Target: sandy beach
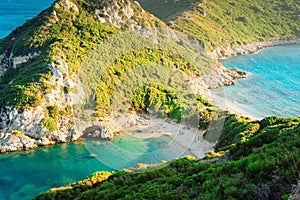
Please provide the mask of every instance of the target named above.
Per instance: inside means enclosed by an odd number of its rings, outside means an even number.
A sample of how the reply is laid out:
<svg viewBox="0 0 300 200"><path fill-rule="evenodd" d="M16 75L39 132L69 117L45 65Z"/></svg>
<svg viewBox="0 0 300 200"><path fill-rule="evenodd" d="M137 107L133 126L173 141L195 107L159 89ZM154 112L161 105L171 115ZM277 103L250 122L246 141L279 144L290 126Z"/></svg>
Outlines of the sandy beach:
<svg viewBox="0 0 300 200"><path fill-rule="evenodd" d="M146 119L141 118L141 120L135 125L130 127L125 130L126 134L130 135L130 134L134 137L138 137L141 139L154 138L158 137L168 143L159 151L163 151L164 154L168 152L178 157L189 155L195 156L196 158L200 158L204 157L206 152L212 151L214 144L207 141L203 139L203 135L205 131L200 131L196 128L189 127L183 124L178 123L174 122L169 122L163 119L158 119L154 118Z"/></svg>

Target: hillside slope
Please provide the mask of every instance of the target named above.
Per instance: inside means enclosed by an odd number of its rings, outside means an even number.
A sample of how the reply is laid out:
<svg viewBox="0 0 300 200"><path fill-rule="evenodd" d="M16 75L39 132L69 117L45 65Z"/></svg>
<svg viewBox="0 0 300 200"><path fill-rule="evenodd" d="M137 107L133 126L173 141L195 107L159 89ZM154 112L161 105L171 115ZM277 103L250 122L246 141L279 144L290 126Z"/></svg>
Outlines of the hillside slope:
<svg viewBox="0 0 300 200"><path fill-rule="evenodd" d="M100 130L100 137L112 139L114 133L122 130L124 125L132 122L116 124L120 115L130 115L135 111L145 112L150 109L154 109L160 116L166 116L180 121L184 112L186 117L198 110L206 113L206 121L211 118L210 113L216 113L213 109L206 110L206 106L200 102L198 109L199 95L206 95L207 88L213 88L234 83L234 79L244 77L245 74L237 70L230 70L222 68L217 62L213 61L204 54L201 46L186 35L171 30L160 20L142 9L138 3L128 0L118 1L82 0L57 0L47 9L15 30L7 37L0 41L0 152L14 151L32 148L43 145L72 141L77 139L89 130ZM154 92L150 98L154 100L144 99L144 103L137 99L145 96L146 91L140 91L141 88L149 88ZM171 103L167 101L170 95L174 99Z"/></svg>
<svg viewBox="0 0 300 200"><path fill-rule="evenodd" d="M258 49L274 45L281 45L286 43L276 41L278 40L284 40L299 39L300 35L299 17L300 3L296 0L286 1L274 0L261 1L257 0L253 1L240 0L236 1L220 1L216 0L186 1L182 0L170 1L155 0L151 1L143 0L139 0L142 6L148 11L161 19L173 28L193 37L201 41L206 51L214 51L210 54L216 58L226 56L230 56L238 54L243 54L257 51ZM294 41L299 43L300 41Z"/></svg>
<svg viewBox="0 0 300 200"><path fill-rule="evenodd" d="M238 49L238 47L254 42L262 42L275 40L292 39L299 39L300 35L299 14L300 6L300 2L296 0L287 1L275 0L271 0L261 1L257 0L251 1L242 0L234 1L203 0L195 3L193 9L190 9L185 12L179 17L170 22L172 27L196 38L202 42L207 51L218 51L216 53L219 57L233 54L242 53L247 53L247 51L244 52ZM273 45L269 43L265 45L261 44L255 44L263 46L253 47L255 52L260 48Z"/></svg>
<svg viewBox="0 0 300 200"><path fill-rule="evenodd" d="M296 200L299 196L296 188L300 175L300 161L299 157L300 153L300 118L283 119L276 117L267 118L260 121L251 122L250 120L232 115L227 117L218 147L218 152L211 152L207 154L207 158L199 161L194 160L193 157L189 157L171 161L166 164L146 168L142 165L130 173L122 171L112 174L105 172L99 172L84 180L62 188L55 188L38 196L34 199L117 199L214 199L286 199L293 194Z"/></svg>
<svg viewBox="0 0 300 200"><path fill-rule="evenodd" d="M78 84L81 64L98 44L113 35L121 31L165 26L162 22L143 11L139 5L129 1L116 2L59 0L54 2L52 6L44 11L36 17L28 21L16 29L7 37L0 41L0 92L0 110L1 152L33 148L38 146L75 140L82 135L82 130L79 130L73 115L73 105L82 103L78 96L82 96L81 88ZM109 13L114 9L116 13Z"/></svg>

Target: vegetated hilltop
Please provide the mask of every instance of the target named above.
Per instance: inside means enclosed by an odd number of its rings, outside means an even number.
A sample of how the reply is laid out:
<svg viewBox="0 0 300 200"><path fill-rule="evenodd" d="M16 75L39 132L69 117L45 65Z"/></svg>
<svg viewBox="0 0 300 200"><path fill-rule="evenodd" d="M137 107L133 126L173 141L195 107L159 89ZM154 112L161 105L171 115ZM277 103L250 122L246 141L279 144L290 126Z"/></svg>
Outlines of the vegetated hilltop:
<svg viewBox="0 0 300 200"><path fill-rule="evenodd" d="M0 41L0 92L0 111L1 151L12 151L60 142L75 140L82 134L76 125L73 115L73 104L82 104L77 96L83 95L78 84L80 65L98 44L112 35L124 30L130 30L163 26L162 22L143 11L139 5L130 1L86 1L58 0L49 8L42 12L36 17L26 22L15 30L8 36Z"/></svg>
<svg viewBox="0 0 300 200"><path fill-rule="evenodd" d="M165 166L157 166L157 169L135 169L138 173L119 172L112 175L108 172L97 173L87 179L63 188L55 189L41 195L36 199L115 199L119 198L136 199L186 199L190 198L207 199L273 199L286 198L294 192L294 187L299 179L299 118L284 119L272 117L257 121L231 115L223 115L199 94L205 94L206 87L216 87L232 83L232 76L243 76L240 71L229 72L207 57L198 46L199 41L208 52L219 47L233 46L255 41L279 39L292 39L299 36L299 2L295 1L256 2L236 1L202 1L191 6L180 1L183 9L173 14L161 15L165 21L172 20L171 26L181 31L183 35L173 32L161 21L143 10L138 4L128 0L118 1L82 0L58 0L49 8L36 17L15 30L7 37L0 41L0 106L1 152L32 148L58 142L65 142L77 139L90 124L97 124L99 117L108 117L118 108L118 112L123 113L129 110L144 111L154 110L161 116L175 119L179 121L184 117L196 117L199 128L206 128L213 119L225 118L225 124L215 152L207 153L207 159L196 161L191 157L171 161ZM103 137L111 137L110 133L104 131ZM208 131L206 136L208 140L213 132ZM199 39L193 41L189 36ZM76 125L77 120L81 126Z"/></svg>
<svg viewBox="0 0 300 200"><path fill-rule="evenodd" d="M86 179L62 188L55 188L45 193L39 195L36 199L138 199L287 199L292 195L294 200L299 198L299 184L297 189L297 182L300 177L300 162L299 158L300 152L300 118L295 118L285 119L277 117L272 117L266 118L260 121L254 121L233 115L227 115L224 128L216 151L207 153L207 157L199 161L191 156L184 158L171 161L167 163L156 166L151 166L139 165L139 168L134 169L130 172L121 171L111 174L107 172L98 172Z"/></svg>
<svg viewBox="0 0 300 200"><path fill-rule="evenodd" d="M201 46L187 36L176 33L169 28L160 20L142 9L138 3L128 0L117 1L83 0L56 0L53 5L16 29L8 36L0 41L0 152L13 151L32 148L39 146L76 140L90 127L94 130L101 130L101 137L112 139L114 131L122 130L122 125L103 124L98 119L110 117L116 109L122 113L130 111L148 111L150 107L161 115L180 120L183 112L186 117L198 110L206 113L202 117L205 123L219 114L209 114L219 112L212 109L206 110L211 104L201 103L202 98L199 94L204 94L208 87L216 87L233 84L235 79L246 75L238 70L228 70L221 67L217 62L213 61L204 54ZM111 127L118 127L120 130L110 130Z"/></svg>
<svg viewBox="0 0 300 200"><path fill-rule="evenodd" d="M235 1L223 0L212 0L186 1L182 0L172 1L152 0L154 1L139 0L146 10L159 17L173 28L193 37L197 39L203 43L204 47L207 51L214 51L212 55L215 57L227 56L257 51L260 48L273 45L270 43L266 43L266 41L299 39L300 35L300 24L299 26L300 17L299 13L300 7L300 2L296 0L285 1L279 0L268 0L264 1L256 0L252 1L242 0ZM251 46L240 47L254 42L264 42L262 43L256 43ZM164 11L168 6L169 8L167 12Z"/></svg>
<svg viewBox="0 0 300 200"><path fill-rule="evenodd" d="M129 173L126 170L111 174L104 172L99 172L86 179L62 188L55 188L38 196L36 199L170 199L287 199L290 195L292 200L299 198L299 173L300 166L299 151L300 139L299 118L284 119L277 117L269 117L259 121L254 121L233 115L226 115L225 123L215 151L207 153L206 159L198 161L191 157L170 161L169 163L150 167L143 165ZM299 1L265 1L261 2L231 1L202 1L194 5L192 10L189 4L186 12L180 12L173 14L163 14L162 10L169 1L140 1L146 8L157 16L165 17L166 22L172 18L171 26L200 40L208 51L221 47L226 48L228 45L232 47L242 45L249 42L279 39L294 39L299 37L299 11ZM157 85L149 85L139 89L135 94L138 100L144 94L157 94L150 91L156 91ZM139 109L143 109L148 101L131 102ZM211 130L206 133L207 140L215 133ZM177 99L169 92L172 103L176 104ZM182 15L176 19L175 15ZM219 52L221 56L227 54ZM170 4L178 2L183 3L183 1L177 1ZM175 106L174 112L178 111ZM153 4L157 2L162 4Z"/></svg>

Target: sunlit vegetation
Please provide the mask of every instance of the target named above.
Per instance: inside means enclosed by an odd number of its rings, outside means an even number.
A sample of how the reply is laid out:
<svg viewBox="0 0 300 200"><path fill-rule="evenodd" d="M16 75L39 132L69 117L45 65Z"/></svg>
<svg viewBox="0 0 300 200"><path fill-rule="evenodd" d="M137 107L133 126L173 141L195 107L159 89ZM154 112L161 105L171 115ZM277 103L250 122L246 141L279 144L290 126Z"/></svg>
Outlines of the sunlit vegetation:
<svg viewBox="0 0 300 200"><path fill-rule="evenodd" d="M299 15L299 9L300 5L299 1L295 0L284 1L280 0L267 0L263 1L257 0L252 1L242 0L235 1L203 0L195 3L193 8L184 13L179 17L171 22L171 27L172 27L198 39L202 42L205 48L210 51L218 47L226 47L230 45L237 46L245 44L254 41L262 41L280 39L292 39L299 38L300 34Z"/></svg>
<svg viewBox="0 0 300 200"><path fill-rule="evenodd" d="M56 123L53 118L47 117L49 118L43 118L42 121L42 126L49 130L51 132L53 132L57 130L57 126Z"/></svg>
<svg viewBox="0 0 300 200"><path fill-rule="evenodd" d="M159 85L150 84L137 89L134 94L131 98L130 101L131 106L132 104L132 108L138 111L142 111L147 112L148 108L157 112L161 112L162 116L165 115L172 119L176 119L179 123L181 120L182 112L179 100L175 92L165 86Z"/></svg>
<svg viewBox="0 0 300 200"><path fill-rule="evenodd" d="M23 56L35 53L40 53L39 56L34 57L27 63L20 66L16 69L10 69L0 81L0 90L2 95L0 97L0 108L4 109L6 105L11 105L19 107L34 107L40 104L44 93L49 91L50 87L48 81L51 76L47 65L57 59L62 61L68 63L68 68L69 75L77 74L81 63L92 49L100 42L118 31L107 24L103 24L95 20L89 9L82 8L89 8L102 7L100 3L78 1L79 13L67 9L62 7L53 6L44 11L36 17L28 21L23 25L15 30L7 37L0 41L0 54L10 54L11 51L14 56Z"/></svg>
<svg viewBox="0 0 300 200"><path fill-rule="evenodd" d="M183 58L178 55L172 53L157 49L143 49L130 52L116 59L113 64L108 67L103 73L99 82L96 93L96 107L98 112L98 116L102 116L108 113L110 113L112 96L116 89L116 85L120 85L120 79L124 78L126 74L127 75L134 72L134 80L138 82L132 82L133 85L138 85L142 86L145 80L152 82L155 84L159 83L164 85L168 85L168 78L170 78L172 73L180 74L182 76L189 74L193 74L197 75L199 71ZM127 92L124 93L124 95L132 93L129 88L126 88ZM140 108L133 106L134 108L141 109L145 109L145 106ZM179 88L174 85L173 88L179 89L179 90L184 88ZM134 101L131 96L131 102L135 102ZM152 80L147 80L150 76ZM136 68L138 70L130 71ZM158 70L164 70L163 72ZM165 77L160 77L164 75ZM117 88L120 90L121 88Z"/></svg>
<svg viewBox="0 0 300 200"><path fill-rule="evenodd" d="M300 153L300 118L294 118L286 119L275 117L266 118L260 121L252 122L250 120L232 115L227 117L221 139L218 145L219 150L226 148L226 152L219 153L218 151L209 153L206 159L202 160L196 160L191 157L170 161L168 164L153 170L140 171L140 173L132 173L118 172L110 176L107 180L100 183L92 185L86 182L85 187L78 183L69 188L58 190L53 189L40 195L35 199L116 199L120 198L125 199L257 199L262 196L265 199L281 199L281 197L288 197L292 192L292 184L297 184L297 181L300 177L300 161L299 157ZM222 159L222 155L226 155L227 159ZM255 124L259 124L259 128L252 128L258 126Z"/></svg>

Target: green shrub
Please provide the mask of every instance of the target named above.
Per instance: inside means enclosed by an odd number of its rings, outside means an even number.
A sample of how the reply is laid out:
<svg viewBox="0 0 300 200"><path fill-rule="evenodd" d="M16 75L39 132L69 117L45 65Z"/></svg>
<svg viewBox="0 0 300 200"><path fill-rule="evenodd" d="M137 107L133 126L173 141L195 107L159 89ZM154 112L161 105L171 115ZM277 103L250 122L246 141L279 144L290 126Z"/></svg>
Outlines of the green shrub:
<svg viewBox="0 0 300 200"><path fill-rule="evenodd" d="M135 110L148 112L148 109L152 109L156 111L156 112L160 112L164 115L165 113L169 118L174 119L178 119L176 120L180 122L182 113L181 112L181 107L180 102L174 90L171 89L165 86L158 84L147 84L149 85L144 85L143 87L136 89L136 90L129 100L130 104Z"/></svg>
<svg viewBox="0 0 300 200"><path fill-rule="evenodd" d="M57 105L52 105L54 106L47 106L46 108L48 112L49 117L54 118L52 119L57 119L60 115L59 109Z"/></svg>
<svg viewBox="0 0 300 200"><path fill-rule="evenodd" d="M17 135L22 135L25 134L21 131L17 130L13 130L12 133L12 134Z"/></svg>
<svg viewBox="0 0 300 200"><path fill-rule="evenodd" d="M43 118L42 121L42 126L49 130L51 132L53 132L57 130L57 126L55 121L51 118Z"/></svg>

